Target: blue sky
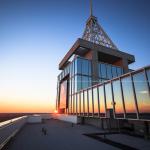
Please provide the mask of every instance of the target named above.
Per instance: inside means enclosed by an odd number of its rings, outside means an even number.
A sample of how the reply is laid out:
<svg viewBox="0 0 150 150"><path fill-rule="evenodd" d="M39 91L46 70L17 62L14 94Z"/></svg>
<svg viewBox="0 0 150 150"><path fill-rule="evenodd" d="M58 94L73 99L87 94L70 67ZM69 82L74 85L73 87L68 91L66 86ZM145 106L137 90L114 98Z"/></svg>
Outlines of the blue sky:
<svg viewBox="0 0 150 150"><path fill-rule="evenodd" d="M58 64L64 55L78 38L82 36L85 27L85 23L89 15L89 0L12 0L0 0L0 92L0 103L3 110L11 112L27 112L31 111L48 112L53 110L54 108L56 93L56 85L58 72ZM150 52L149 48L150 42L150 0L93 0L93 13L98 19L101 25L117 46L121 50L135 55L136 61L130 68L135 69L148 65L149 65L149 60Z"/></svg>

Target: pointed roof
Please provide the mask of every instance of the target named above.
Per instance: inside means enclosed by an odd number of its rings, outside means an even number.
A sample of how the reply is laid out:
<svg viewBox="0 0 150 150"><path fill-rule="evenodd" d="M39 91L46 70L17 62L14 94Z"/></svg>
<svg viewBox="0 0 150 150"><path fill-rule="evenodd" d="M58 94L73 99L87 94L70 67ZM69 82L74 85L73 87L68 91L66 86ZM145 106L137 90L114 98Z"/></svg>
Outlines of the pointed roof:
<svg viewBox="0 0 150 150"><path fill-rule="evenodd" d="M93 16L92 12L93 14L92 9L92 1L89 2L91 2L90 5L90 16L87 21L86 23L86 27L82 37L83 39L94 43L98 44L114 49L119 49L116 46L108 36L104 30L103 29L98 22L96 17L94 16Z"/></svg>

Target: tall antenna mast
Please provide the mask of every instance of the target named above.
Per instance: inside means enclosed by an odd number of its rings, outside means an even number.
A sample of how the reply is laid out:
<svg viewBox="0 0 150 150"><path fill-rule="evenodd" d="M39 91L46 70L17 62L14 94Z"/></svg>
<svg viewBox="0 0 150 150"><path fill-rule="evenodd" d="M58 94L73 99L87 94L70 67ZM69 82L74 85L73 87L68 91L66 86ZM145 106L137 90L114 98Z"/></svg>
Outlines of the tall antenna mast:
<svg viewBox="0 0 150 150"><path fill-rule="evenodd" d="M92 0L90 0L90 16L94 15L93 14L92 7Z"/></svg>

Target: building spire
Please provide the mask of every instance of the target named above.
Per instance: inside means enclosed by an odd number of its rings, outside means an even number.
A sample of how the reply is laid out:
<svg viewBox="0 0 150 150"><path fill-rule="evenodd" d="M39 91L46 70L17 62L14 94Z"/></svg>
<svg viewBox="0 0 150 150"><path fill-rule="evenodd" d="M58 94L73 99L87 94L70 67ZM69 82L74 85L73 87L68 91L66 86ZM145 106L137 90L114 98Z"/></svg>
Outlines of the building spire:
<svg viewBox="0 0 150 150"><path fill-rule="evenodd" d="M90 16L87 21L86 23L86 27L83 34L82 39L95 43L101 45L114 49L118 49L114 43L112 41L107 34L103 29L98 22L97 18L94 16L93 15L92 4L92 0L90 0Z"/></svg>
<svg viewBox="0 0 150 150"><path fill-rule="evenodd" d="M90 16L94 15L93 14L92 4L92 0L90 0Z"/></svg>

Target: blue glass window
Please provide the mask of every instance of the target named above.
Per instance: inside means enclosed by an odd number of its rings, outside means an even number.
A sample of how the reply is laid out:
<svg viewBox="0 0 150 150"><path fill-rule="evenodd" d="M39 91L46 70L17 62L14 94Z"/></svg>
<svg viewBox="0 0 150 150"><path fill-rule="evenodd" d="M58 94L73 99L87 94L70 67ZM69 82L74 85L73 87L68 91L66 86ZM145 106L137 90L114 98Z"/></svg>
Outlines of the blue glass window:
<svg viewBox="0 0 150 150"><path fill-rule="evenodd" d="M112 74L111 65L107 65L107 77L108 79L112 79Z"/></svg>
<svg viewBox="0 0 150 150"><path fill-rule="evenodd" d="M115 66L112 66L112 72L113 78L117 77L117 73L116 68Z"/></svg>
<svg viewBox="0 0 150 150"><path fill-rule="evenodd" d="M123 75L122 74L122 69L119 67L117 67L117 76Z"/></svg>
<svg viewBox="0 0 150 150"><path fill-rule="evenodd" d="M89 78L86 76L82 76L82 89L87 88L89 85Z"/></svg>
<svg viewBox="0 0 150 150"><path fill-rule="evenodd" d="M101 73L100 78L107 78L106 73L106 64L100 64L100 75Z"/></svg>
<svg viewBox="0 0 150 150"><path fill-rule="evenodd" d="M144 72L140 72L142 73L138 73L134 75L133 74L133 78L135 90L137 100L139 113L139 117L142 119L150 119L150 97L147 84L146 81L145 75Z"/></svg>
<svg viewBox="0 0 150 150"><path fill-rule="evenodd" d="M91 72L92 68L91 61L89 59L88 71L89 69L89 76L91 76L92 72L91 74L92 70Z"/></svg>
<svg viewBox="0 0 150 150"><path fill-rule="evenodd" d="M88 75L89 74L88 69L88 60L84 59L82 59L82 74L84 75Z"/></svg>
<svg viewBox="0 0 150 150"><path fill-rule="evenodd" d="M77 58L77 73L80 74L82 73L82 59L81 58Z"/></svg>

